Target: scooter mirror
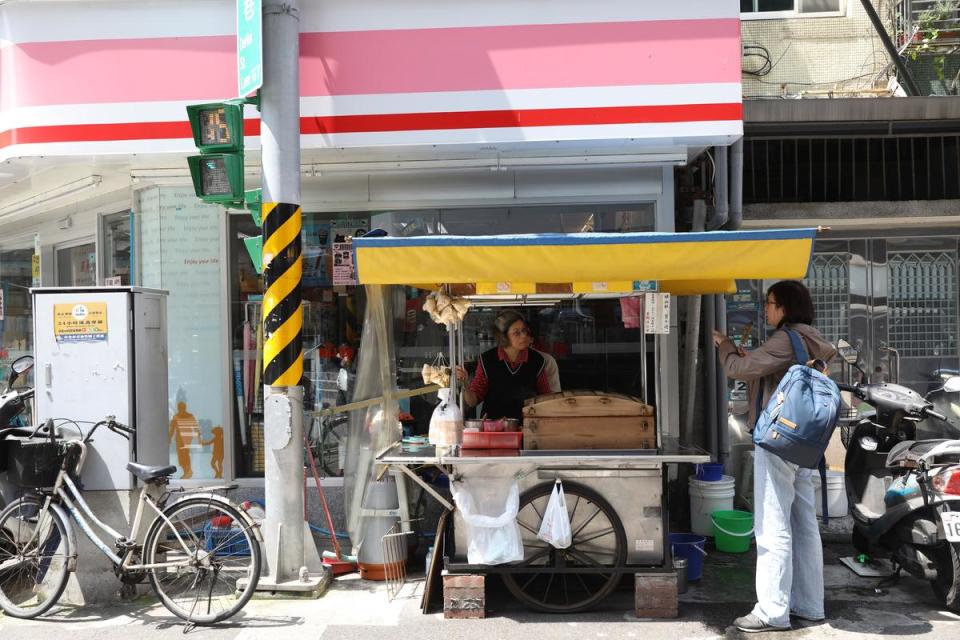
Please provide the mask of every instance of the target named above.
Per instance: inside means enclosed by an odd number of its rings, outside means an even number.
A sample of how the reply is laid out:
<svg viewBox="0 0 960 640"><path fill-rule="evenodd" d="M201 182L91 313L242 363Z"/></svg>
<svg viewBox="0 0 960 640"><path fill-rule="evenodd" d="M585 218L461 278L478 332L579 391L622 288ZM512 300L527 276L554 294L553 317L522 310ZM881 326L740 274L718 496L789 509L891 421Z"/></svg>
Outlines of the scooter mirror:
<svg viewBox="0 0 960 640"><path fill-rule="evenodd" d="M34 365L34 358L28 354L15 360L11 365L11 368L19 377L30 370Z"/></svg>
<svg viewBox="0 0 960 640"><path fill-rule="evenodd" d="M943 390L946 392L956 392L960 391L960 376L952 376L947 379L944 385Z"/></svg>
<svg viewBox="0 0 960 640"><path fill-rule="evenodd" d="M837 351L841 358L849 364L854 365L859 361L858 351L850 343L843 339L840 339L837 344Z"/></svg>

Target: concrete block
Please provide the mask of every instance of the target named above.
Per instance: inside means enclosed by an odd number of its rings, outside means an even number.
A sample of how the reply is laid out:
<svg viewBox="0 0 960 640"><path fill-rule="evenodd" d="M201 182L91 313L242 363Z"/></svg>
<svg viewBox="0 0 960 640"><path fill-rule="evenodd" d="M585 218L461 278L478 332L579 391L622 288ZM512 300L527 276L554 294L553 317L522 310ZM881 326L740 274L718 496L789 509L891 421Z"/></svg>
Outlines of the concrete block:
<svg viewBox="0 0 960 640"><path fill-rule="evenodd" d="M635 574L635 613L638 618L677 618L679 613L678 608L677 578L675 572L665 572L661 573L641 573Z"/></svg>

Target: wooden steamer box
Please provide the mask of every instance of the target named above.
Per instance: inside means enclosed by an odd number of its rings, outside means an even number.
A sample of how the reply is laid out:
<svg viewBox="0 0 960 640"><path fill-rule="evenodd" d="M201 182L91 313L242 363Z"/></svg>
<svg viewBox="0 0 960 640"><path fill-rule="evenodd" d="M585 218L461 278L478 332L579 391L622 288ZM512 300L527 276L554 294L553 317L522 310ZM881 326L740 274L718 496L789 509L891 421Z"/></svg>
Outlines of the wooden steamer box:
<svg viewBox="0 0 960 640"><path fill-rule="evenodd" d="M655 422L652 407L633 397L620 394L589 391L565 391L559 393L539 396L526 401L523 410L523 448L530 450L567 450L652 449L656 448Z"/></svg>

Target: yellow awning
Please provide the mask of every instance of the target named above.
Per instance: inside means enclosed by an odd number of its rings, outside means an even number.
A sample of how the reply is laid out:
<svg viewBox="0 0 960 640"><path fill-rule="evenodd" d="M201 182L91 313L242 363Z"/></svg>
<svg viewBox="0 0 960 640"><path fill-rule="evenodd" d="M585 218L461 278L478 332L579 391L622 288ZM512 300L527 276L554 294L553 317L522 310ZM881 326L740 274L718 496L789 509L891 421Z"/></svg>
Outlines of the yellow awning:
<svg viewBox="0 0 960 640"><path fill-rule="evenodd" d="M658 281L659 290L681 295L734 292L736 279L798 279L806 275L813 248L816 229L793 229L785 230L694 233L609 233L472 236L428 236L404 238L383 237L353 239L358 278L360 284L395 284L438 283L475 285L478 293L535 293L541 283L569 284L575 293L627 293L644 290L644 281Z"/></svg>

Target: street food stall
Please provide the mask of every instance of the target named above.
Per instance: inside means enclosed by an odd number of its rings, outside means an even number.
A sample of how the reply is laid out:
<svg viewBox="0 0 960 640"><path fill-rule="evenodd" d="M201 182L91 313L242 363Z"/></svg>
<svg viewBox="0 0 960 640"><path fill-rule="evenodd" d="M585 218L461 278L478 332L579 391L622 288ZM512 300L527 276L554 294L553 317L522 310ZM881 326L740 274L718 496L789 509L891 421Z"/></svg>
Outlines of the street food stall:
<svg viewBox="0 0 960 640"><path fill-rule="evenodd" d="M380 420L374 466L411 478L454 513L443 560L450 573L499 574L510 591L527 607L550 612L575 612L593 607L615 588L624 574L673 571L668 525L667 463L709 463L710 455L671 436L679 431L658 413L663 386L643 379L642 398L596 390L561 392L527 399L523 409L523 424L512 448L473 449L461 438L436 444L403 444L388 420ZM354 240L359 284L367 285L371 300L383 299L383 285L404 285L442 291L452 298L466 300L475 308L555 304L566 299L644 297L649 305L652 295L716 294L735 291L735 279L804 278L812 252L815 229L698 233L606 233L358 238ZM505 513L508 517L496 526L517 529L522 550L511 563L471 563L490 548L477 550L475 511L483 511L486 525ZM537 536L557 479L562 483L572 535L568 546L557 549ZM451 480L457 508L413 471L425 467L439 467ZM449 362L452 369L462 362L463 339L459 319L448 315ZM390 344L381 333L384 406L379 416L391 415ZM477 506L499 490L499 502L491 512ZM663 362L655 352L651 376L659 376ZM456 375L450 377L450 403L458 397ZM644 337L640 356L646 376L647 341Z"/></svg>

